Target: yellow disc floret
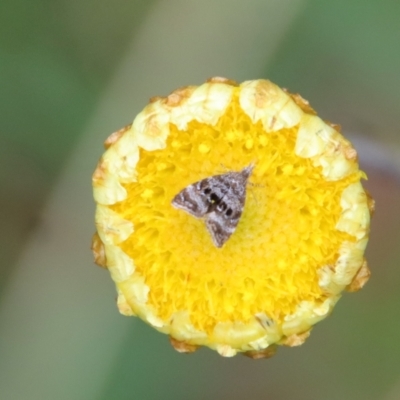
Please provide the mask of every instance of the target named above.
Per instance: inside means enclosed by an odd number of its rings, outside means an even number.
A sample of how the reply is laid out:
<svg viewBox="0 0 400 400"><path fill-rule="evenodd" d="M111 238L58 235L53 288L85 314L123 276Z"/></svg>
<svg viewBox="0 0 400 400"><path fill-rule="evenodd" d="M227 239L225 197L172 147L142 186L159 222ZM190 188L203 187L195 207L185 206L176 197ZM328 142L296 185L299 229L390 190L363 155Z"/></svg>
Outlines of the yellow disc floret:
<svg viewBox="0 0 400 400"><path fill-rule="evenodd" d="M367 279L355 278L369 276L363 253L368 239L369 219L368 199L359 181L365 176L358 168L356 152L334 127L322 121L300 96L291 96L267 80L249 81L239 85L220 78L214 78L202 86L179 89L166 98L156 98L136 118L133 124L112 135L106 144L108 149L100 161L93 177L97 205L96 220L98 234L95 238L94 250L99 263L108 267L118 288L120 311L127 315L138 315L159 330L169 334L178 351L193 351L197 345L208 345L227 357L243 351L256 358L270 355L274 344L299 345L305 340L312 325L328 315L344 288L361 288ZM215 247L203 221L171 206L171 201L177 193L190 184L214 175L241 170L251 163L255 165L248 187L244 210L236 230L222 248Z"/></svg>

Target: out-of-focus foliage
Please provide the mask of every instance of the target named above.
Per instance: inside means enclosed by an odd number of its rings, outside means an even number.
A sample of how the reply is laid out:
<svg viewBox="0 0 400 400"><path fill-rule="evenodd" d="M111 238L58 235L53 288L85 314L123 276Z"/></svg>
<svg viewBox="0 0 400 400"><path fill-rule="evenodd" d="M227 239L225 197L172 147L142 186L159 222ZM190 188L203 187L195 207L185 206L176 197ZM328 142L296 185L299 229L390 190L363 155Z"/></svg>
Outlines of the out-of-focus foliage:
<svg viewBox="0 0 400 400"><path fill-rule="evenodd" d="M11 267L28 233L36 224L40 209L64 162L80 135L104 88L112 75L132 36L141 24L154 1L94 0L77 1L21 0L1 0L0 6L0 139L2 144L0 148L0 216L2 223L0 231L0 252L2 256L0 267L0 292L10 272Z"/></svg>
<svg viewBox="0 0 400 400"><path fill-rule="evenodd" d="M209 63L218 42L220 69L212 70L212 75L230 75L232 65L239 65L236 80L267 78L305 97L323 118L342 124L344 132L374 139L377 145L389 145L395 155L400 147L398 112L400 101L400 3L396 1L244 0L187 0L80 0L1 0L0 5L0 230L0 394L11 400L74 399L161 399L247 398L353 400L400 399L400 321L397 317L399 302L400 180L383 155L383 168L377 168L374 145L366 157L360 152L361 167L370 175L366 186L378 200L367 255L372 272L371 282L356 296L344 295L333 315L314 329L308 342L299 349L282 350L271 360L255 361L242 358L222 359L204 349L190 356L179 355L170 348L166 337L153 331L139 321L119 316L113 302L114 290L105 273L91 265L89 248L93 209L89 209L91 167L82 172L85 191L71 183L63 208L44 215L53 217L51 229L38 223L52 189L62 180L62 167L84 137L85 129L114 79L124 73L144 87L169 79L173 71L185 71L181 81L169 83L149 95L165 95L165 87L200 83L209 76L198 77L200 69ZM281 35L274 30L265 5L271 6L275 20L293 12ZM37 241L30 241L29 255L36 255L17 268L17 258L24 257L26 240L31 232ZM130 53L129 73L118 70L128 48ZM265 30L248 41L246 33L256 24ZM158 26L162 32L143 48L145 41ZM85 238L79 241L79 247L67 247L86 229ZM112 131L108 128L98 133L99 150L101 142ZM58 226L58 219L74 220L71 226ZM250 58L245 51L253 44L258 53ZM175 43L180 36L186 41L184 51ZM142 64L156 53L157 64ZM142 90L139 101L142 106L148 102ZM117 89L122 92L130 85L129 79ZM123 97L134 99L136 87ZM46 250L50 255L46 265L41 258ZM130 121L122 120L113 128L118 129ZM79 204L72 209L67 208L74 198ZM163 36L175 38L165 45ZM133 116L139 110L128 104ZM52 245L56 235L58 248ZM84 221L84 228L75 221ZM197 52L188 56L193 47Z"/></svg>

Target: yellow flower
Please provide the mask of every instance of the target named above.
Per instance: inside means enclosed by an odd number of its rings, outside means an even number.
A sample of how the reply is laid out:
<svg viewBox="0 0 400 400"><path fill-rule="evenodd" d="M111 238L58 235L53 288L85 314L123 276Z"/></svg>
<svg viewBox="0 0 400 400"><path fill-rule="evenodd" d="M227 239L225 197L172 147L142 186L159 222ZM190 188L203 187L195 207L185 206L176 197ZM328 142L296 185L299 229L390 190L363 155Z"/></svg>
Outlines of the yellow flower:
<svg viewBox="0 0 400 400"><path fill-rule="evenodd" d="M105 144L107 150L102 157L93 176L97 233L92 241L96 262L109 270L118 290L118 306L121 314L138 316L158 330L167 334L177 351L190 352L203 344L225 356L234 356L238 351L257 358L272 356L276 344L295 346L303 343L314 324L328 316L344 289L359 290L370 276L363 254L368 240L370 217L373 204L359 181L366 176L358 168L357 153L335 126L320 119L306 101L298 95L292 95L267 80L246 81L239 85L227 79L213 78L201 86L180 88L165 98L154 98L130 125L111 135ZM215 247L203 221L171 206L171 201L178 192L194 182L229 171L240 171L252 162L255 166L248 183L245 207L236 230L222 248Z"/></svg>

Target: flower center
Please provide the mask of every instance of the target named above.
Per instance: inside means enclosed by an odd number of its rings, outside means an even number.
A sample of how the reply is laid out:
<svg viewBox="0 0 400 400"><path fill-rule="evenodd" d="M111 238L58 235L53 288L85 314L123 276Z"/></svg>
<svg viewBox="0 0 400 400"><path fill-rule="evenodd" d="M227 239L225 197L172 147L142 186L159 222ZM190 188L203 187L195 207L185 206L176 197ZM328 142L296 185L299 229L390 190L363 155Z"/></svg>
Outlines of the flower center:
<svg viewBox="0 0 400 400"><path fill-rule="evenodd" d="M247 321L260 311L275 320L281 322L284 316L293 313L300 302L306 300L317 302L326 298L318 284L318 268L335 264L341 242L354 240L352 236L334 229L341 213L340 200L342 191L351 183L360 180L359 171L339 181L326 181L321 173L320 167L314 167L311 160L297 156L294 151L297 134L297 127L266 134L261 123L253 124L240 107L236 92L225 113L214 127L193 120L183 132L171 124L166 149L149 152L142 150L137 168L138 181L125 185L128 195L127 199L110 207L134 223L134 233L120 246L134 261L136 268L149 288L149 303L158 312L158 316L167 321L175 311L187 310L195 328L210 332L218 321ZM215 247L203 221L171 206L171 200L182 188L205 178L230 171L239 171L252 162L256 164L249 181L244 210L236 230L222 248Z"/></svg>

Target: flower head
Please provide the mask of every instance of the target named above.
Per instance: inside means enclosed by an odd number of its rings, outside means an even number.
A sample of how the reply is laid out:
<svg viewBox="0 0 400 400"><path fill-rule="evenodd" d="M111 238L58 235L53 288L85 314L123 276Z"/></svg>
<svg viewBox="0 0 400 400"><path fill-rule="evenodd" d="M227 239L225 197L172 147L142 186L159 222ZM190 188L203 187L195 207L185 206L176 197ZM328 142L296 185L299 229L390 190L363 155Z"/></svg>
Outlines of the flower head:
<svg viewBox="0 0 400 400"><path fill-rule="evenodd" d="M303 98L286 92L267 80L246 81L240 84L220 78L213 78L201 86L180 88L165 98L154 98L130 125L115 133L106 142L106 149L93 176L97 231L93 243L96 262L108 268L118 290L118 307L123 314L138 316L160 331L170 335L171 342L178 351L193 351L198 345L206 345L227 357L242 351L255 358L271 356L275 344L299 345L308 337L311 327L329 314L344 289L356 290L362 287L370 275L363 255L368 239L371 203L359 181L366 176L358 168L357 153L334 125L322 121ZM215 246L203 220L172 206L171 202L180 191L196 182L232 171L240 171L253 163L254 167L248 180L246 200L236 229L222 247Z"/></svg>

